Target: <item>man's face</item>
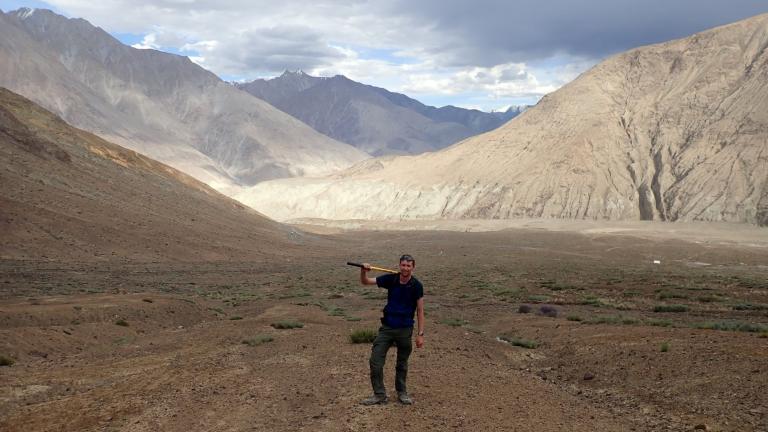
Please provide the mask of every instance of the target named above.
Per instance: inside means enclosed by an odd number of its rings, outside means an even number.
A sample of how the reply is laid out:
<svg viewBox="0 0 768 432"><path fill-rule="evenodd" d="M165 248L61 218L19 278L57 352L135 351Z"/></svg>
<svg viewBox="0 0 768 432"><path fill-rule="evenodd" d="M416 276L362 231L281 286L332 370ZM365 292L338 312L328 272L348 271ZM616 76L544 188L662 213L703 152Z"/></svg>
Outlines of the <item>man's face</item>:
<svg viewBox="0 0 768 432"><path fill-rule="evenodd" d="M407 278L407 277L411 276L411 274L414 268L414 262L405 260L401 260L399 264L400 275Z"/></svg>

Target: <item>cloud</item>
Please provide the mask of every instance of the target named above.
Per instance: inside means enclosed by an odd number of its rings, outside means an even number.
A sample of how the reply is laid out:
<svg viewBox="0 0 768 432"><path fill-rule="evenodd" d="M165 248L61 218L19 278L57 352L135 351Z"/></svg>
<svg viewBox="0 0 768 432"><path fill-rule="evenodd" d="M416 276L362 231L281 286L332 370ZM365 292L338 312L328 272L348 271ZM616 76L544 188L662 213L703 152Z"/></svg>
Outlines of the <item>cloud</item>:
<svg viewBox="0 0 768 432"><path fill-rule="evenodd" d="M266 69L282 69L277 66L283 60L286 66L330 64L340 58L329 46L342 44L397 50L403 55L421 60L429 59L439 67L493 66L513 62L527 62L559 55L596 59L637 46L679 38L704 29L768 11L766 0L741 0L735 3L718 0L611 0L542 0L537 2L496 0L469 2L458 0L323 0L300 2L276 2L268 0L196 1L170 0L102 0L95 2L80 0L48 0L51 4L71 15L81 16L111 31L141 34L156 32L158 28L188 42L219 40L220 54L214 50L208 53L211 60L220 55L228 58L217 63L231 65L241 61L240 69L253 68L253 62L263 56ZM283 56L265 47L266 43L275 44ZM242 55L244 49L254 54Z"/></svg>
<svg viewBox="0 0 768 432"><path fill-rule="evenodd" d="M225 73L237 75L248 75L256 71L279 72L286 70L311 70L319 66L330 64L342 60L346 57L345 53L325 40L322 34L306 27L282 25L273 27L254 29L224 36L215 41L207 41L202 46L200 43L187 45L189 50L196 50L211 59L210 66Z"/></svg>
<svg viewBox="0 0 768 432"><path fill-rule="evenodd" d="M489 68L479 67L460 69L451 74L427 73L416 74L409 77L408 82L402 87L403 91L413 93L436 93L448 95L467 93L481 93L492 99L539 97L557 89L558 85L541 83L536 76L524 63L510 63L494 66Z"/></svg>
<svg viewBox="0 0 768 432"><path fill-rule="evenodd" d="M159 49L160 45L157 44L156 39L156 34L150 33L145 36L141 42L131 45L133 48L140 49Z"/></svg>
<svg viewBox="0 0 768 432"><path fill-rule="evenodd" d="M739 20L756 14L768 12L768 4L763 0L744 0L726 3L719 0L648 0L640 2L633 0L592 0L575 2L571 0L543 0L535 2L522 1L488 0L477 2L430 0L410 1L398 0L388 3L391 12L406 11L413 21L425 23L430 29L430 37L420 40L414 52L429 52L439 64L446 66L491 66L511 61L524 62L560 55L596 59L635 47L680 38L705 29Z"/></svg>
<svg viewBox="0 0 768 432"><path fill-rule="evenodd" d="M269 0L101 0L97 2L81 0L48 0L61 12L84 18L110 32L146 35L135 47L181 51L206 68L228 79L255 78L279 74L284 70L300 69L320 75L344 74L358 81L402 91L449 96L472 93L472 97L498 98L534 98L559 87L606 56L638 46L665 41L768 11L766 0L741 0L733 3L720 0L581 0L546 0L534 1L481 0L473 3L461 0L328 0L280 2ZM471 103L483 105L479 99Z"/></svg>

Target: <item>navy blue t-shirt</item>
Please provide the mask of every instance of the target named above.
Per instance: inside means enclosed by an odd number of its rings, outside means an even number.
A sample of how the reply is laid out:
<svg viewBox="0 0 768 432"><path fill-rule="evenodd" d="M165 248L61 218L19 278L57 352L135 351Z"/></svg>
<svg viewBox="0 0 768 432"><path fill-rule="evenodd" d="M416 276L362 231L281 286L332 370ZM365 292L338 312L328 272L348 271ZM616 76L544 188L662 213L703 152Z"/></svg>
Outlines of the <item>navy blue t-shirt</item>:
<svg viewBox="0 0 768 432"><path fill-rule="evenodd" d="M411 276L410 280L405 284L400 283L399 274L386 274L376 278L377 285L388 290L387 303L383 311L384 315L381 321L384 325L394 328L409 328L414 326L414 314L416 310L418 299L423 298L423 286L415 277Z"/></svg>

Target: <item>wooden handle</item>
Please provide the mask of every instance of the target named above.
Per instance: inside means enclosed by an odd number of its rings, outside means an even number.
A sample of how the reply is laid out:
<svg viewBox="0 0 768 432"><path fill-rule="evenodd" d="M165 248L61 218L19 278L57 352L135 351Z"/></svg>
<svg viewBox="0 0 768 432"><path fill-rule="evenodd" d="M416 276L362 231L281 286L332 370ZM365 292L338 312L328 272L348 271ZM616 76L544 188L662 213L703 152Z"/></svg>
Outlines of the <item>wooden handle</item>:
<svg viewBox="0 0 768 432"><path fill-rule="evenodd" d="M399 273L399 271L383 268L374 266L370 266L370 269L373 270L384 272L392 273L394 274ZM347 262L347 265L363 268L363 265L359 263L349 262Z"/></svg>

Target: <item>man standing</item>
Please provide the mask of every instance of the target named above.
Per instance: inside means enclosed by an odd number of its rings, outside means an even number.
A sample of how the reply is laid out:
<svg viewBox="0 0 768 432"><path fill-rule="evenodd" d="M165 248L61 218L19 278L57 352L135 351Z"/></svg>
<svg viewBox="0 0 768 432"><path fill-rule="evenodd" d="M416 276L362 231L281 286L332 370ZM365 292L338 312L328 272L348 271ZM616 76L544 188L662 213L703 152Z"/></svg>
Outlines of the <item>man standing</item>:
<svg viewBox="0 0 768 432"><path fill-rule="evenodd" d="M407 393L406 382L409 356L412 350L412 339L415 313L418 321L416 341L417 348L422 348L424 344L424 309L423 286L412 274L415 264L414 258L409 255L401 255L399 263L399 274L385 274L374 279L366 276L371 266L365 262L361 268L360 279L363 285L377 285L388 290L387 300L378 334L373 343L370 361L370 377L374 395L362 401L364 405L385 404L388 400L383 380L383 370L388 349L394 344L397 348L396 373L395 383L399 402L409 405L414 403Z"/></svg>

